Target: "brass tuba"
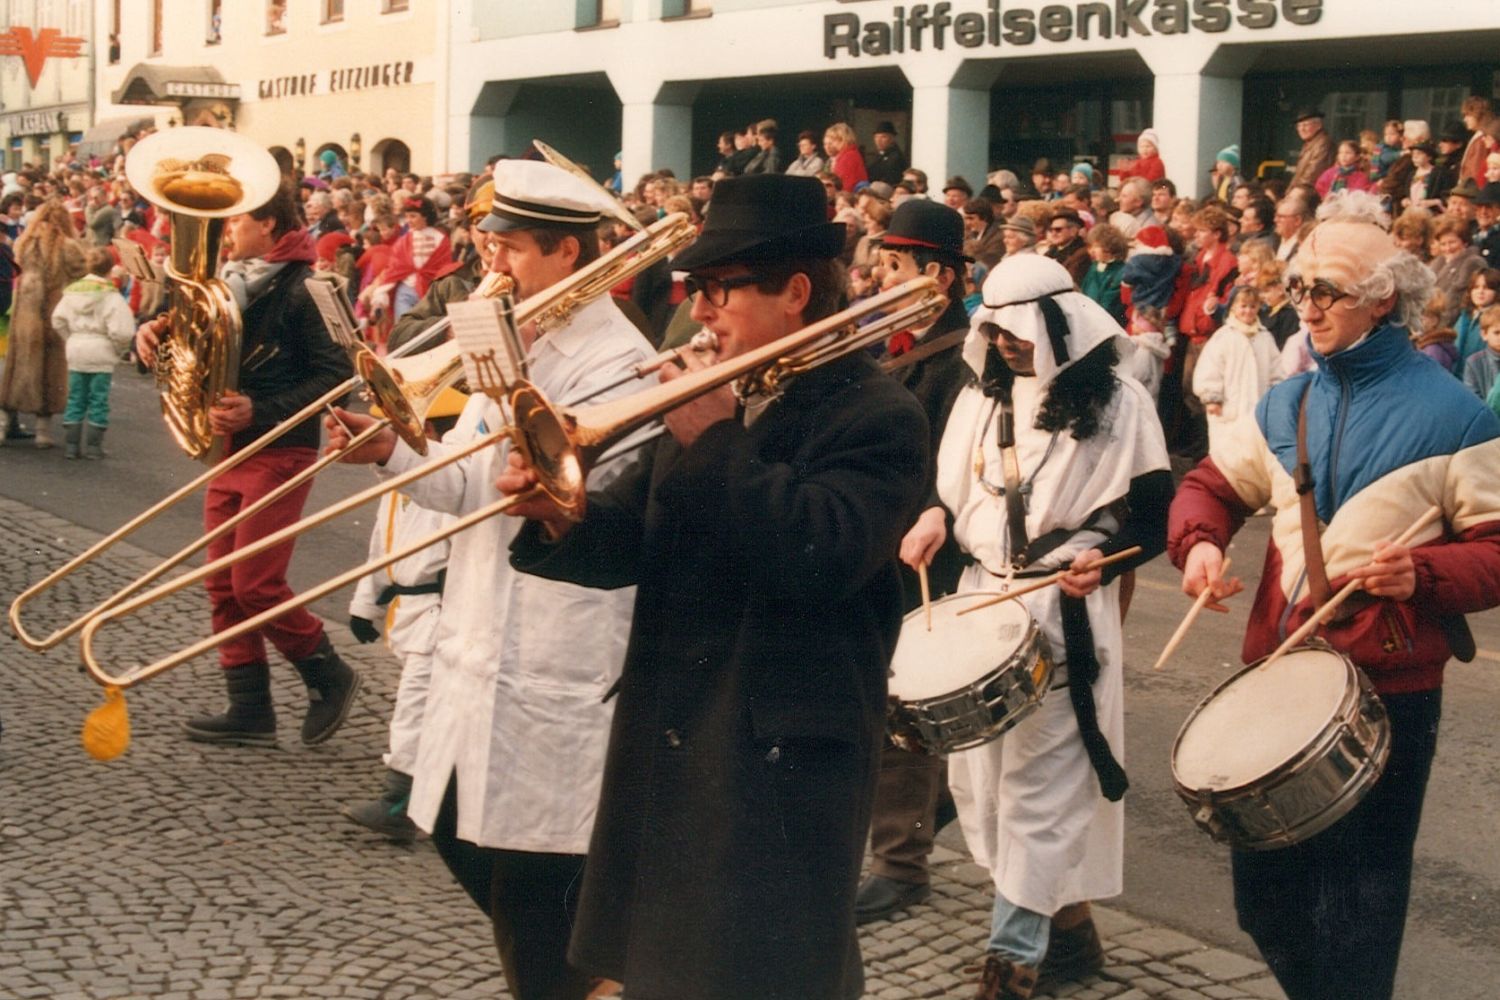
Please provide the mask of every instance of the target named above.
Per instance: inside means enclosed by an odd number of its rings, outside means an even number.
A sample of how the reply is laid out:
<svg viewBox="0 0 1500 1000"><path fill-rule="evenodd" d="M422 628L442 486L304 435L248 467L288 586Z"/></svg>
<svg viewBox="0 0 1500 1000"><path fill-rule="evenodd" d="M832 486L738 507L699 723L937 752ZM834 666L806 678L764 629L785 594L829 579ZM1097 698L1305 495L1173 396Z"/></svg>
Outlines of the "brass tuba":
<svg viewBox="0 0 1500 1000"><path fill-rule="evenodd" d="M216 439L209 424L209 410L223 395L236 391L240 366L241 316L232 294L216 276L225 218L258 209L274 196L283 178L271 153L245 137L220 128L182 127L156 133L136 144L126 157L126 176L135 192L171 215L171 255L166 269L170 325L157 350L155 373L165 421L173 438L190 457L213 463L222 455L222 440Z"/></svg>

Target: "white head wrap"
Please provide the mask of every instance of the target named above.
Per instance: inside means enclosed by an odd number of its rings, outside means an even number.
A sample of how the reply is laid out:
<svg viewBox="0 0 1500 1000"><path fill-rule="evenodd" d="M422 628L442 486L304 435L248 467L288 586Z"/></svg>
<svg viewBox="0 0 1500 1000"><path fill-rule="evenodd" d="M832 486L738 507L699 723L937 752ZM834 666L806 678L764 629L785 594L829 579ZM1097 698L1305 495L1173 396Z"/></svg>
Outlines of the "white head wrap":
<svg viewBox="0 0 1500 1000"><path fill-rule="evenodd" d="M1056 261L1038 254L1019 254L1003 258L983 283L983 301L971 318L971 328L963 349L963 358L976 373L982 376L989 342L979 330L984 323L992 323L1035 346L1034 367L1040 388L1048 385L1057 375L1113 337L1122 363L1134 349L1128 336L1103 307L1076 290L1069 272ZM1054 336L1060 339L1063 355L1054 350ZM1053 312L1053 330L1049 331L1047 312Z"/></svg>

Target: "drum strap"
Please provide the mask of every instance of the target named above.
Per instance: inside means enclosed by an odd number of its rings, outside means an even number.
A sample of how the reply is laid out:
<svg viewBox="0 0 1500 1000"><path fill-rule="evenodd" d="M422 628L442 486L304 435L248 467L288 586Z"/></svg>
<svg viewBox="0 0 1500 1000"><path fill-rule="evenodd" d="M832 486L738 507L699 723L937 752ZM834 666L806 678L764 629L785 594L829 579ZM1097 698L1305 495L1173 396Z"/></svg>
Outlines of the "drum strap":
<svg viewBox="0 0 1500 1000"><path fill-rule="evenodd" d="M1029 559L1025 503L1022 495L1019 462L1016 446L1013 403L1007 394L1002 398L999 415L999 445L1002 457L1009 540L1008 550L1011 554L1012 565L1017 569L1024 569Z"/></svg>
<svg viewBox="0 0 1500 1000"><path fill-rule="evenodd" d="M1092 686L1099 676L1101 668L1096 656L1092 631L1085 599L1062 595L1060 605L1068 671L1068 689L1076 720L1084 746L1105 798L1112 802L1121 800L1129 786L1127 775L1112 753L1107 739L1099 727Z"/></svg>
<svg viewBox="0 0 1500 1000"><path fill-rule="evenodd" d="M1307 409L1310 380L1304 387L1299 406L1297 434L1297 463L1294 474L1294 484L1299 497L1302 543L1308 583L1315 607L1322 607L1332 596L1321 545L1314 485L1307 444Z"/></svg>

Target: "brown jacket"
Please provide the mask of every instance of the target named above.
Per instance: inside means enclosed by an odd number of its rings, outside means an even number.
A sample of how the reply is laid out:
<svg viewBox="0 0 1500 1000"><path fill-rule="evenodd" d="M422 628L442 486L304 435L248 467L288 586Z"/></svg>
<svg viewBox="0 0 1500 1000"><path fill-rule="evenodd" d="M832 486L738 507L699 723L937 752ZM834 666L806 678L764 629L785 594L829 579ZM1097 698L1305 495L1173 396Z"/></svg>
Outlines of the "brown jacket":
<svg viewBox="0 0 1500 1000"><path fill-rule="evenodd" d="M1314 185L1320 176L1336 161L1336 151L1333 143L1326 131L1320 131L1304 142L1290 185L1303 184Z"/></svg>

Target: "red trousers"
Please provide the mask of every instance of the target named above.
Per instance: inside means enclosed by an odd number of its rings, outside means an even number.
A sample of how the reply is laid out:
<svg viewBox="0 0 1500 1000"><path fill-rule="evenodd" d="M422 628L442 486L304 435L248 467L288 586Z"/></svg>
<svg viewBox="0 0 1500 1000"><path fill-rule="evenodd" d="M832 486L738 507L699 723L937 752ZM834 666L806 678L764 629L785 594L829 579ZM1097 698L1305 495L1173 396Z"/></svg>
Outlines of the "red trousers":
<svg viewBox="0 0 1500 1000"><path fill-rule="evenodd" d="M285 576L295 544L290 540L206 578L206 587L211 603L212 628L216 634L294 597ZM209 532L316 461L316 449L303 447L278 448L270 447L211 481L205 495L204 526ZM288 660L306 659L316 651L323 635L322 621L305 609L292 611L257 630L219 646L220 663L225 669L266 661L266 639ZM208 545L208 559L218 559L299 520L312 485L311 479Z"/></svg>

